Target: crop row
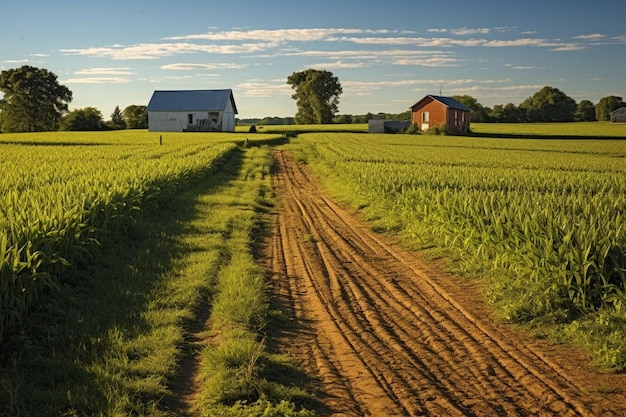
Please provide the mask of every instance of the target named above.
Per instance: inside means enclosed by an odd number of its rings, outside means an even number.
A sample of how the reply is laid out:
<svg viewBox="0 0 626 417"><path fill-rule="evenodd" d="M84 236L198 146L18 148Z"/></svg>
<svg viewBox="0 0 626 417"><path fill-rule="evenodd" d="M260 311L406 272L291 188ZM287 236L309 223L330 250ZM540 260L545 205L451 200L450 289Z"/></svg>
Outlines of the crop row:
<svg viewBox="0 0 626 417"><path fill-rule="evenodd" d="M64 267L87 262L95 255L100 244L110 238L113 232L121 231L150 201L160 201L176 188L212 171L221 159L237 148L232 141L210 142L192 137L181 138L161 146L154 139L115 143L96 141L89 143L72 138L59 142L60 135L38 141L24 142L7 140L1 143L0 166L0 339L6 329L17 322L43 292L56 287L62 279Z"/></svg>

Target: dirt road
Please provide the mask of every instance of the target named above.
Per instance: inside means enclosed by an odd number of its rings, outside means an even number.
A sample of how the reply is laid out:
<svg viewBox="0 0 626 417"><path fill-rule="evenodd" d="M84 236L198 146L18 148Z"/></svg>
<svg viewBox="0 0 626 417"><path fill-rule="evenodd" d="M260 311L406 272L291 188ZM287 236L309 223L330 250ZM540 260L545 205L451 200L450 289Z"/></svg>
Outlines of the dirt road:
<svg viewBox="0 0 626 417"><path fill-rule="evenodd" d="M280 335L282 350L296 358L319 384L320 415L355 416L626 416L626 376L603 373L590 368L588 358L580 352L526 337L523 332L490 320L489 311L478 295L477 284L445 274L384 238L371 232L350 213L340 208L324 195L306 165L297 164L288 153L278 151L274 186L279 198L275 231L268 248L274 302L291 318L295 326Z"/></svg>

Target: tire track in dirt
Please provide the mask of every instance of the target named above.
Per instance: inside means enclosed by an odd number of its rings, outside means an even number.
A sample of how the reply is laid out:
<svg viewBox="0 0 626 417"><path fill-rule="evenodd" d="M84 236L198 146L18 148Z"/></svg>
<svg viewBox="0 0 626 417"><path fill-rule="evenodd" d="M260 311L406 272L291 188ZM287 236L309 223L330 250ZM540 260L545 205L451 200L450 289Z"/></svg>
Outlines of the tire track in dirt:
<svg viewBox="0 0 626 417"><path fill-rule="evenodd" d="M624 401L612 410L602 404L601 400L584 392L579 382L534 344L502 330L458 300L463 295L439 284L430 269L410 254L386 243L323 195L306 166L295 163L289 154L278 150L274 185L280 202L274 234L266 257L271 263L273 293L295 322L297 330L287 335L281 344L289 354L300 359L303 368L316 375L320 385L319 397L326 408L317 412L322 415L367 416L537 416L622 415Z"/></svg>

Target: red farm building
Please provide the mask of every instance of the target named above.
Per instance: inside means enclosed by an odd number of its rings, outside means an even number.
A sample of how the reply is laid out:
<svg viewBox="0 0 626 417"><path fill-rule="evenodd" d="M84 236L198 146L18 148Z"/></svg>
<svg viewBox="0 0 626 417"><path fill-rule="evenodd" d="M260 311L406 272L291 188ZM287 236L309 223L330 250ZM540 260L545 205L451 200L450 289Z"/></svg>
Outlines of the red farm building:
<svg viewBox="0 0 626 417"><path fill-rule="evenodd" d="M411 107L411 122L417 124L420 130L425 131L431 128L440 127L445 127L448 133L468 133L470 124L470 108L449 97L431 95L427 95Z"/></svg>

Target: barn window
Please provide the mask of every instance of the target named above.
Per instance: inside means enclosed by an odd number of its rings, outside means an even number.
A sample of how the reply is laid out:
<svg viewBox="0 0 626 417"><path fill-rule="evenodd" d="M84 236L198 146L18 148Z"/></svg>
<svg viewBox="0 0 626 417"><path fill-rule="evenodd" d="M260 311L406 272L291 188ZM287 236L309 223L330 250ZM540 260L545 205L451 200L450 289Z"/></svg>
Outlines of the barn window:
<svg viewBox="0 0 626 417"><path fill-rule="evenodd" d="M188 114L188 124L193 124L193 114Z"/></svg>
<svg viewBox="0 0 626 417"><path fill-rule="evenodd" d="M422 122L429 122L429 112L423 112L422 115Z"/></svg>

